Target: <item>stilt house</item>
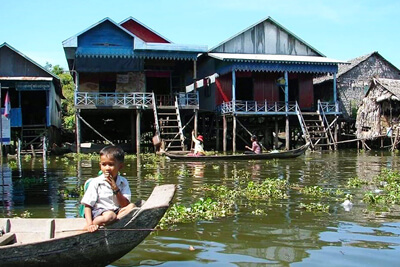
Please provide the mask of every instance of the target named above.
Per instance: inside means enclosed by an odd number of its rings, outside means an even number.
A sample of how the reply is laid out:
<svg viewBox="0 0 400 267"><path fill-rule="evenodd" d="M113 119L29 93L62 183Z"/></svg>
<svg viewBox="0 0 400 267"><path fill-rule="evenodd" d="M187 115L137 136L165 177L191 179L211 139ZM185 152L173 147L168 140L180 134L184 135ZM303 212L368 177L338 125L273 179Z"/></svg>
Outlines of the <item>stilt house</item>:
<svg viewBox="0 0 400 267"><path fill-rule="evenodd" d="M368 90L373 78L400 79L400 70L388 61L377 52L373 52L363 56L347 61L351 64L345 65L339 65L337 77L337 86L338 98L343 115L346 118L356 118L357 111ZM320 96L322 100L327 100L322 98L326 89L332 88L333 76L325 76L314 79L314 85L316 94Z"/></svg>
<svg viewBox="0 0 400 267"><path fill-rule="evenodd" d="M399 132L400 128L400 80L391 79L373 78L368 90L357 113L356 125L357 133L357 138L369 140L374 140L379 138L392 137L396 137L397 141L400 140Z"/></svg>
<svg viewBox="0 0 400 267"><path fill-rule="evenodd" d="M196 85L199 91L201 116L199 126L206 136L206 140L210 141L215 140L216 150L220 149L220 137L222 131L222 147L225 152L232 143L232 151L242 150L251 134L256 134L265 146L269 147L276 146L279 132L283 132L283 140L286 144L286 149L290 148L290 142L296 140L301 136L314 145L322 144L329 145L333 144L333 135L329 131L329 126L335 118L341 114L337 101L336 82L336 76L339 64L344 62L328 58L274 20L268 17L223 42L202 55L199 59L199 75L202 79ZM313 79L323 75L332 75L334 83L324 91L324 96L314 94ZM328 122L327 116L334 116ZM212 123L216 127L207 127Z"/></svg>
<svg viewBox="0 0 400 267"><path fill-rule="evenodd" d="M75 98L75 106L77 110L77 136L78 150L83 142L97 142L107 140L111 143L120 144L125 150L141 152L141 147L149 146L153 148L152 138L155 134L166 142L166 149L185 150L185 138L184 129L186 125L193 117L196 122L199 103L197 91L186 93L185 87L196 79L196 65L198 53L207 51L207 46L175 44L135 19L131 17L117 24L108 17L63 42L63 46L70 70L74 76L76 85Z"/></svg>
<svg viewBox="0 0 400 267"><path fill-rule="evenodd" d="M60 140L61 119L61 98L63 98L61 84L59 78L8 44L4 43L0 45L0 79L2 100L8 92L11 105L10 119L11 133L11 138L15 145L18 138L21 142L21 147L22 151L35 149L39 152L43 151L43 140L47 140L46 144L59 144ZM2 108L4 108L4 101L2 101Z"/></svg>

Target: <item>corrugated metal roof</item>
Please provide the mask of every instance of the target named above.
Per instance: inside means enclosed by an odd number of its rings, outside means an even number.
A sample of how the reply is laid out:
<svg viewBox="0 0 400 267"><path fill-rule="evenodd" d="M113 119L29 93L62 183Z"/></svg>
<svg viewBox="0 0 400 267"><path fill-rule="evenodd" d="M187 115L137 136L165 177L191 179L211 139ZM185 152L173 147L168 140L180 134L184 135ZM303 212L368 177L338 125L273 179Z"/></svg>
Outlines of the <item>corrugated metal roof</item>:
<svg viewBox="0 0 400 267"><path fill-rule="evenodd" d="M324 57L310 56L304 56L282 55L255 54L246 54L224 53L208 53L208 55L219 60L225 61L242 62L262 62L285 63L303 63L325 65L347 64L347 62L339 60Z"/></svg>
<svg viewBox="0 0 400 267"><path fill-rule="evenodd" d="M264 22L264 21L268 21L280 28L287 33L292 36L299 41L313 50L318 54L322 56L325 56L322 53L313 47L296 35L287 29L269 16L268 17L252 25L240 32L226 40L212 48L208 51L212 51L218 47L240 35L245 32L246 32L256 26Z"/></svg>
<svg viewBox="0 0 400 267"><path fill-rule="evenodd" d="M60 79L59 77L48 70L31 59L13 47L7 43L6 42L2 44L1 43L0 48L5 47L7 47L13 51L18 54L22 57L47 73L53 77L57 80L60 81Z"/></svg>
<svg viewBox="0 0 400 267"><path fill-rule="evenodd" d="M78 57L82 57L103 58L130 58L134 56L133 49L126 48L122 48L100 47L78 47L76 51L76 56Z"/></svg>
<svg viewBox="0 0 400 267"><path fill-rule="evenodd" d="M15 81L13 80L20 81L51 81L54 79L50 77L10 77L0 76L0 80L5 81Z"/></svg>

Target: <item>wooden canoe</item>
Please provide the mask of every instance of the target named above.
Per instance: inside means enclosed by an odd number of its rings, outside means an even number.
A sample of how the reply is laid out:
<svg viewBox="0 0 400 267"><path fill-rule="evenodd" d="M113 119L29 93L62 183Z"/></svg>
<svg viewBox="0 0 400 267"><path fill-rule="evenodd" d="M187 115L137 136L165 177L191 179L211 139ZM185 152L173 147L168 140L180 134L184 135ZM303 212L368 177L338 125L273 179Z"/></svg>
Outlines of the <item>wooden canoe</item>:
<svg viewBox="0 0 400 267"><path fill-rule="evenodd" d="M129 252L144 240L161 219L168 208L175 193L175 185L163 185L155 187L151 195L141 208L135 208L117 222L92 233L81 230L85 225L85 219L81 218L61 219L24 219L18 218L0 219L0 228L6 233L0 239L12 238L11 244L0 245L0 266L104 266L117 260Z"/></svg>
<svg viewBox="0 0 400 267"><path fill-rule="evenodd" d="M223 155L218 155L198 156L194 156L189 154L185 155L180 155L169 153L164 154L169 158L175 160L198 161L221 160L254 160L263 159L290 158L294 158L299 156L305 153L308 148L310 144L308 143L296 149L286 151L255 154L245 154Z"/></svg>

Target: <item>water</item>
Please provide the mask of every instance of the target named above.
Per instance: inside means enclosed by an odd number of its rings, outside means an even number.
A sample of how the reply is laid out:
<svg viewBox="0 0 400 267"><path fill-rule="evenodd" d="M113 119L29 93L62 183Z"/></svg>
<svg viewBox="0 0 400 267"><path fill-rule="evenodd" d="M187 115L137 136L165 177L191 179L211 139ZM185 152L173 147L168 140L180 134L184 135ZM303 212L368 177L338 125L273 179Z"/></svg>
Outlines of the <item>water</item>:
<svg viewBox="0 0 400 267"><path fill-rule="evenodd" d="M329 213L312 213L299 208L299 203L312 201L309 197L294 190L289 190L287 199L256 202L238 201L235 207L235 215L210 221L201 221L194 223L178 225L178 231L160 231L152 234L136 248L111 266L267 266L392 266L399 265L398 259L400 240L400 214L396 208L389 213L378 213L370 212L362 199L363 192L351 191L354 196L352 208L348 212L341 206L341 202L330 199L320 199L316 200L330 205ZM369 181L384 168L398 168L400 162L399 157L390 153L377 151L361 153L354 151L339 151L335 152L310 153L295 159L267 161L207 162L203 163L175 162L164 159L157 164L143 160L126 160L126 166L121 172L130 182L133 198L147 198L154 186L158 184L173 183L179 185L174 202L188 206L202 196L202 192L190 190L206 184L223 184L232 188L237 187L244 173L249 173L252 180L261 181L268 177L272 178L287 179L290 183L302 186L318 185L326 189L340 189L346 191L347 180L356 176ZM78 163L60 158L53 158L44 164L42 159L22 161L21 169L14 164L12 171L6 163L2 169L2 206L0 217L12 217L27 211L31 213L31 217L76 217L78 198L63 201L59 191L64 188L72 189L87 179L96 175L99 169L97 161L82 161ZM263 210L266 214L256 216L252 212L257 209Z"/></svg>

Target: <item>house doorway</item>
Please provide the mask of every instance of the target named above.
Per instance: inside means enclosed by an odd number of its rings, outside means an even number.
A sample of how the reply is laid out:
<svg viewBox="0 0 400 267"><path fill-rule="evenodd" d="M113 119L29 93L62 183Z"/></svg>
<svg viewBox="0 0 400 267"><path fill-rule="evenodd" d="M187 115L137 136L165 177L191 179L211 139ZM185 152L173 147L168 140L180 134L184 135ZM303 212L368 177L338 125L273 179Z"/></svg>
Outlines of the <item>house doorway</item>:
<svg viewBox="0 0 400 267"><path fill-rule="evenodd" d="M46 91L21 91L21 103L22 123L24 126L35 125L46 125L47 119L46 111L47 105L47 96Z"/></svg>
<svg viewBox="0 0 400 267"><path fill-rule="evenodd" d="M236 100L254 100L253 87L253 78L251 77L238 77L236 80L236 87L235 94Z"/></svg>

